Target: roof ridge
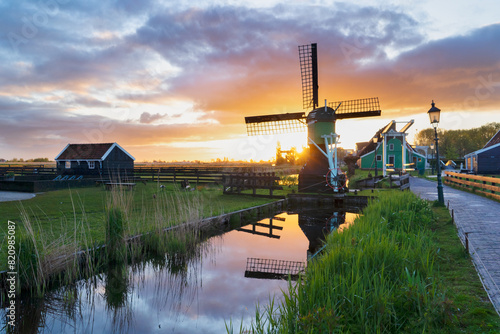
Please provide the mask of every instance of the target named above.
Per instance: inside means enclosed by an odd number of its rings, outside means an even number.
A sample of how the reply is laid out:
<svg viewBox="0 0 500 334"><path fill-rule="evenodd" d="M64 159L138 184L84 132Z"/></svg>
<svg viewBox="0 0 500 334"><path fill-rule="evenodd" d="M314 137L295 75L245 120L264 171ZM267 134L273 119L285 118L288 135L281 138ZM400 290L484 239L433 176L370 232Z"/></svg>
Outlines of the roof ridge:
<svg viewBox="0 0 500 334"><path fill-rule="evenodd" d="M111 145L116 143L114 142L110 142L106 143L69 143L69 145Z"/></svg>
<svg viewBox="0 0 500 334"><path fill-rule="evenodd" d="M483 146L483 149L488 147L496 144L495 141L496 141L500 142L500 128L495 135L491 137L489 141ZM491 145L490 144L491 142Z"/></svg>

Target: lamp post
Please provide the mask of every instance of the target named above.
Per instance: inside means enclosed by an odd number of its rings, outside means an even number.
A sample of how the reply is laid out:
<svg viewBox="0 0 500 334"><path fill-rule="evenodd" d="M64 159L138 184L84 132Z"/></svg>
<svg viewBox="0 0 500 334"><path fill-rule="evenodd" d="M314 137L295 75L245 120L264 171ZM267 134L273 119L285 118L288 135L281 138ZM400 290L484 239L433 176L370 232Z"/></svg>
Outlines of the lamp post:
<svg viewBox="0 0 500 334"><path fill-rule="evenodd" d="M430 146L431 152L431 156L433 160L434 158L434 143L431 143ZM436 162L431 163L431 175L434 175L434 164Z"/></svg>
<svg viewBox="0 0 500 334"><path fill-rule="evenodd" d="M428 113L430 120L430 122L434 129L435 133L436 160L437 166L437 178L438 186L437 184L438 197L438 201L442 204L444 204L443 187L441 177L441 168L439 158L439 150L437 129L440 119L440 109L436 107L433 100L431 104L431 109L429 109Z"/></svg>

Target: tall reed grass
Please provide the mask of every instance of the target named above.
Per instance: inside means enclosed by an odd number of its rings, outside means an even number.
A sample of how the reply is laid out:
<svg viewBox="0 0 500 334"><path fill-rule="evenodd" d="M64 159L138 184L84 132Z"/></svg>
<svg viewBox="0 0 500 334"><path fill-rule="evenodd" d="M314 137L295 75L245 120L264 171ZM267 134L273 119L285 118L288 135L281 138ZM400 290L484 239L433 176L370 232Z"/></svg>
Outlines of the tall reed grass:
<svg viewBox="0 0 500 334"><path fill-rule="evenodd" d="M428 333L437 332L446 319L446 298L441 292L434 267L436 252L430 233L425 227L433 218L429 205L411 193L392 193L370 204L350 228L328 236L324 253L315 261L308 263L306 274L296 285L290 284L288 292L284 294L284 301L281 305L268 307L265 313L257 313L251 331L255 333Z"/></svg>
<svg viewBox="0 0 500 334"><path fill-rule="evenodd" d="M37 218L29 214L21 205L21 224L22 228L17 235L17 266L19 291L23 289L27 289L40 295L43 293L49 281L60 281L64 278L71 281L78 272L74 270L79 267L77 255L78 246L74 241L74 235L79 233L80 229L76 221L73 226L73 231L63 234L55 235L49 233L50 238L44 238L40 237L40 226Z"/></svg>
<svg viewBox="0 0 500 334"><path fill-rule="evenodd" d="M74 214L74 218L62 217L56 232L43 230L35 213L26 211L21 205L22 228L17 235L18 244L17 251L18 260L19 284L21 288L43 293L47 285L56 281L65 284L80 276L91 276L100 271L108 263L120 264L143 259L147 253L162 254L168 253L173 266L178 266L184 257L195 252L196 246L200 239L199 224L205 214L210 213L208 201L201 192L186 192L177 188L172 191L162 191L158 184L158 191L153 198L143 199L143 203L134 203L132 192L117 188L112 190L107 197L106 210L101 218L106 236L104 257L101 251L103 244L96 244L91 237L91 225L81 201L79 207L82 213L77 215L77 206L71 197ZM174 231L172 227L182 225ZM145 205L144 201L154 201Z"/></svg>

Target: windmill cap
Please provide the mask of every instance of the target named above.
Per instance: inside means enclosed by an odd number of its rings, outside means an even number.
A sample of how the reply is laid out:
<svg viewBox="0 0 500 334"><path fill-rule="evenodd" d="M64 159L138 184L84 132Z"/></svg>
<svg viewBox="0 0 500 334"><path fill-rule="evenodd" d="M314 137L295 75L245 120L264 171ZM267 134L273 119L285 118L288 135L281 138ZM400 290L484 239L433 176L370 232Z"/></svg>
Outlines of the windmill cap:
<svg viewBox="0 0 500 334"><path fill-rule="evenodd" d="M321 107L316 109L315 109L309 113L307 117L307 119L308 123L309 121L330 122L335 120L335 116L334 109L327 107L325 111L325 107Z"/></svg>

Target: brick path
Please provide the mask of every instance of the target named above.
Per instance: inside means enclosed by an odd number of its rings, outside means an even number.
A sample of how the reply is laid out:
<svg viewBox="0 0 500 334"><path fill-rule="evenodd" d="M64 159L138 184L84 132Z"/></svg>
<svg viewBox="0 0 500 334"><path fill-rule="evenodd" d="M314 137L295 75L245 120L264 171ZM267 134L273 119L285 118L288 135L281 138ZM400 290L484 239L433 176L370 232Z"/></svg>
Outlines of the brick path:
<svg viewBox="0 0 500 334"><path fill-rule="evenodd" d="M469 242L469 251L486 291L496 310L500 315L500 203L493 200L476 195L467 192L454 189L443 185L445 204L449 203L450 215L453 209L455 221L460 239L464 244L465 232L471 232L468 236ZM424 199L437 200L437 183L422 179L410 177L410 186L412 191Z"/></svg>

